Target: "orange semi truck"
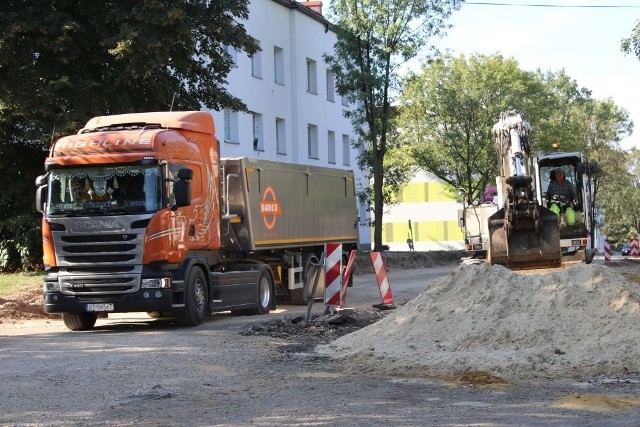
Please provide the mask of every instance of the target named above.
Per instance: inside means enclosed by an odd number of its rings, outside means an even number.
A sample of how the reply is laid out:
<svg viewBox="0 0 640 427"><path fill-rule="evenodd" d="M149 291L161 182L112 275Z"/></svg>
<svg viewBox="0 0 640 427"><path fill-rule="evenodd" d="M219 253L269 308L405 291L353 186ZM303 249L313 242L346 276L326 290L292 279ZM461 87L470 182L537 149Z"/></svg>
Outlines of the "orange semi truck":
<svg viewBox="0 0 640 427"><path fill-rule="evenodd" d="M93 117L76 135L63 137L54 143L45 162L45 174L37 179L36 206L42 214L43 259L46 271L44 282L44 306L47 313L62 313L65 325L72 330L86 330L94 327L98 314L119 312L147 312L152 316L175 316L179 325L192 326L202 323L209 313L230 310L237 313L264 314L275 308L277 295L304 304L309 296L309 277L313 274L326 242L341 242L345 253L357 247L357 216L354 177L351 171L245 158L221 158L212 115L207 112L160 112Z"/></svg>

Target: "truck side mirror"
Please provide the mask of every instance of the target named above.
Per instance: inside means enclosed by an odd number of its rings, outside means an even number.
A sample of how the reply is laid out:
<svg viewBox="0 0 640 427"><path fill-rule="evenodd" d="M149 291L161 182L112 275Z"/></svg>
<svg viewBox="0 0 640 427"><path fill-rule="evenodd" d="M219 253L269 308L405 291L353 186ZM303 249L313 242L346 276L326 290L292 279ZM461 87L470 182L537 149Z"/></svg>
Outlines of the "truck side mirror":
<svg viewBox="0 0 640 427"><path fill-rule="evenodd" d="M48 187L47 183L48 173L47 174L41 175L37 177L35 182L37 189L36 191L35 206L37 212L42 213L44 212L44 206L46 199Z"/></svg>
<svg viewBox="0 0 640 427"><path fill-rule="evenodd" d="M48 187L47 185L42 185L37 188L36 192L35 205L36 211L40 213L44 213L44 205L46 200Z"/></svg>
<svg viewBox="0 0 640 427"><path fill-rule="evenodd" d="M191 202L191 186L189 181L193 178L193 171L190 169L184 168L186 169L180 169L178 173L178 179L174 185L175 199L176 203L173 207L173 211L180 207L190 206Z"/></svg>

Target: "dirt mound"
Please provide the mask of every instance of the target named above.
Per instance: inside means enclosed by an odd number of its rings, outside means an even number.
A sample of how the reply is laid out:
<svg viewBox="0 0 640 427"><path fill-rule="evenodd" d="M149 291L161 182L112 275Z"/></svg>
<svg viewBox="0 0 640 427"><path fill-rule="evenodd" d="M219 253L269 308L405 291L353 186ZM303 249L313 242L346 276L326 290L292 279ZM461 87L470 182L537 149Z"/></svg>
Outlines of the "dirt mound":
<svg viewBox="0 0 640 427"><path fill-rule="evenodd" d="M509 381L525 379L590 378L601 376L626 376L640 373L640 327L640 285L625 278L614 269L601 265L577 265L569 269L543 275L520 275L500 266L464 265L424 290L419 296L379 322L338 339L329 345L319 347L320 352L337 358L346 371L383 373L448 378L452 376L460 378L467 372L479 372Z"/></svg>
<svg viewBox="0 0 640 427"><path fill-rule="evenodd" d="M3 298L0 298L0 323L11 321L13 322L22 320L50 318L58 318L60 315L52 315L45 313L43 305L43 296L42 291L39 287L38 289L33 289Z"/></svg>

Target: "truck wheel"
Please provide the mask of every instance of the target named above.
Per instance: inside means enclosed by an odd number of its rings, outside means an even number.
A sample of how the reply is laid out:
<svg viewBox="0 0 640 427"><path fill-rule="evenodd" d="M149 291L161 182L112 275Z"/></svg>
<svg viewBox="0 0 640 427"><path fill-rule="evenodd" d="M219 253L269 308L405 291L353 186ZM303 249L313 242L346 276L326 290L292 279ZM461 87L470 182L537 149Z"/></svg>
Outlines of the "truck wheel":
<svg viewBox="0 0 640 427"><path fill-rule="evenodd" d="M194 267L189 271L185 292L185 305L184 309L176 314L176 320L179 326L196 326L202 324L206 318L208 313L207 284L204 273L200 267Z"/></svg>
<svg viewBox="0 0 640 427"><path fill-rule="evenodd" d="M257 285L258 308L246 311L249 314L268 314L270 311L273 304L274 292L273 282L271 276L267 270L261 272L260 278Z"/></svg>
<svg viewBox="0 0 640 427"><path fill-rule="evenodd" d="M69 330L74 331L80 331L89 330L93 328L96 322L98 316L94 313L63 313L63 321L65 325Z"/></svg>

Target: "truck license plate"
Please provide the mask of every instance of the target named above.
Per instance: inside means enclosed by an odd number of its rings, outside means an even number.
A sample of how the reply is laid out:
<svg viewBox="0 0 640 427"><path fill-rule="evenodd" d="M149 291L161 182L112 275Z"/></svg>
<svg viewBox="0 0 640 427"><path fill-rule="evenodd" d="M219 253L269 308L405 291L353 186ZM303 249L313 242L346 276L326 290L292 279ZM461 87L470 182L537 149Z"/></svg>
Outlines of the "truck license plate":
<svg viewBox="0 0 640 427"><path fill-rule="evenodd" d="M103 303L101 304L86 304L85 309L88 312L104 312L113 311L114 309L114 304L112 303Z"/></svg>

